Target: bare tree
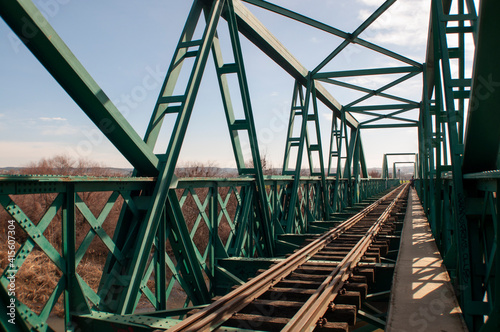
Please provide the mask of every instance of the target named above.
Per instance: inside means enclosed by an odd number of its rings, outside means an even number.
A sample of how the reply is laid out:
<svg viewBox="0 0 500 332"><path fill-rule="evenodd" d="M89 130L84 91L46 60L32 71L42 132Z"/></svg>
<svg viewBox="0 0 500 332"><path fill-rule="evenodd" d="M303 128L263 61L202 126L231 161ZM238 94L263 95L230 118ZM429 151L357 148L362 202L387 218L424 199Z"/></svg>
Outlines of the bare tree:
<svg viewBox="0 0 500 332"><path fill-rule="evenodd" d="M175 174L179 177L220 177L229 175L224 170L219 167L215 161L209 161L204 163L198 162L189 162L185 163L179 167L175 169Z"/></svg>
<svg viewBox="0 0 500 332"><path fill-rule="evenodd" d="M375 170L371 170L368 174L371 178L381 178L381 173Z"/></svg>
<svg viewBox="0 0 500 332"><path fill-rule="evenodd" d="M261 154L260 159L262 170L264 175L279 175L280 173L278 169L273 168L273 164L272 163L269 159L266 152L265 154ZM250 168L254 168L254 164L253 160L250 160L247 164L246 166Z"/></svg>

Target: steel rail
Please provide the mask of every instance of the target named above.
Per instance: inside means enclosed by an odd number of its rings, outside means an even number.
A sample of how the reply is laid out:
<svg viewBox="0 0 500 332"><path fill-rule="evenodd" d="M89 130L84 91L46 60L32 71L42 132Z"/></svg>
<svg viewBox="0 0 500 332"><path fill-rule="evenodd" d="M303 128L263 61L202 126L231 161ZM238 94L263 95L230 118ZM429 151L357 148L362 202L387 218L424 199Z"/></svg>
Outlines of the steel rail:
<svg viewBox="0 0 500 332"><path fill-rule="evenodd" d="M338 293L344 285L344 283L352 274L352 272L366 252L385 222L390 216L392 211L398 202L408 189L408 183L395 189L400 191L396 197L369 229L364 236L349 252L339 264L311 296L296 314L291 319L287 325L281 331L310 331L316 326L320 318L324 315L328 308L334 306L333 301Z"/></svg>
<svg viewBox="0 0 500 332"><path fill-rule="evenodd" d="M228 319L243 308L263 294L297 268L350 228L380 205L401 188L400 186L384 196L338 226L327 232L306 246L296 252L283 261L275 265L216 301L209 306L192 315L168 330L169 332L182 331L210 331L221 325Z"/></svg>

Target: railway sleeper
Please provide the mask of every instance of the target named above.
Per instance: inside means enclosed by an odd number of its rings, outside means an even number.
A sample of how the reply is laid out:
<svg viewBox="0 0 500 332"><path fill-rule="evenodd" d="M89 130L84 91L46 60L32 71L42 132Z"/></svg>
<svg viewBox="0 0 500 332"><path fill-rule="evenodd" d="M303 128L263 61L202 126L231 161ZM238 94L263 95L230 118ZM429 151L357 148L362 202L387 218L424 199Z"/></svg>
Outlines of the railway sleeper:
<svg viewBox="0 0 500 332"><path fill-rule="evenodd" d="M326 277L326 275L316 274L309 274L301 273L294 271L289 276L289 278L296 280L304 280L317 281L322 282Z"/></svg>
<svg viewBox="0 0 500 332"><path fill-rule="evenodd" d="M335 263L323 262L319 266L317 263L309 262L310 263L305 263L301 266L290 273L296 275L296 274L301 275L303 279L316 278L324 280L325 276L329 275L338 264ZM260 269L257 271L257 275L266 271L265 269Z"/></svg>
<svg viewBox="0 0 500 332"><path fill-rule="evenodd" d="M289 322L289 318L266 316L250 314L236 313L231 318L224 322L224 326L229 327L233 327L241 329L254 330L279 331Z"/></svg>
<svg viewBox="0 0 500 332"><path fill-rule="evenodd" d="M362 257L360 261L362 262L369 263L378 263L378 262L376 257L370 257L365 255L365 256Z"/></svg>
<svg viewBox="0 0 500 332"><path fill-rule="evenodd" d="M329 256L330 255L335 256L342 255L346 255L350 252L349 248L335 249L328 248L322 250L317 253L317 255ZM377 247L372 247L371 244L367 251L373 253L380 254L380 249Z"/></svg>
<svg viewBox="0 0 500 332"><path fill-rule="evenodd" d="M351 326L355 325L357 313L357 309L355 305L343 304L337 304L332 307L328 309L323 317L325 319L329 322L338 322L336 323L344 322Z"/></svg>
<svg viewBox="0 0 500 332"><path fill-rule="evenodd" d="M331 322L325 321L325 322L317 326L314 330L316 332L347 332L349 331L349 327L347 323L343 323Z"/></svg>
<svg viewBox="0 0 500 332"><path fill-rule="evenodd" d="M366 276L358 275L351 275L348 280L349 282L356 283L362 283L367 284L367 280Z"/></svg>
<svg viewBox="0 0 500 332"><path fill-rule="evenodd" d="M254 300L224 323L223 326L233 327L254 330L274 331L281 330L317 290L327 276L331 274L338 264L363 237L382 212L388 207L391 197L375 209L366 217L340 235L311 257L311 261L303 263L287 275L283 274L277 280L273 279L274 286ZM314 331L349 331L349 325L353 326L356 322L357 311L361 308L361 304L368 294L368 290L375 280L375 269L371 267L358 267L354 268L352 275L343 283L341 291L332 296L333 302L319 321ZM360 261L366 263L380 263L380 257L387 254L392 240L398 237L393 235L399 224L400 211L406 207L398 206L392 214L380 228L377 234L364 253ZM305 244L315 241L317 237L312 237L305 240ZM199 311L191 310L189 316ZM312 262L319 259L324 262ZM258 270L259 274L267 270ZM213 301L217 300L222 297L215 297Z"/></svg>
<svg viewBox="0 0 500 332"><path fill-rule="evenodd" d="M303 302L293 301L277 301L273 300L257 299L252 302L241 310L240 309L240 313L259 315L270 316L278 316L284 318L292 318L296 313L303 306Z"/></svg>
<svg viewBox="0 0 500 332"><path fill-rule="evenodd" d="M293 279L287 277L276 284L276 287L294 288L309 289L316 289L321 285L322 281L317 280L313 280ZM323 281L325 278L324 276Z"/></svg>
<svg viewBox="0 0 500 332"><path fill-rule="evenodd" d="M350 282L349 281L344 284L344 289L347 291L354 291L359 292L362 300L364 300L365 299L367 294L368 294L368 286L366 283L362 283Z"/></svg>
<svg viewBox="0 0 500 332"><path fill-rule="evenodd" d="M327 267L323 266L319 266L311 264L303 264L302 266L295 270L295 272L305 274L325 275L329 275L333 270L336 267L332 265L332 266Z"/></svg>
<svg viewBox="0 0 500 332"><path fill-rule="evenodd" d="M358 291L352 291L343 289L338 293L333 302L336 304L342 304L355 305L358 311L361 306L361 293Z"/></svg>
<svg viewBox="0 0 500 332"><path fill-rule="evenodd" d="M390 243L390 240L382 238L378 236L377 236L372 243L372 245L376 245L385 246L389 247Z"/></svg>
<svg viewBox="0 0 500 332"><path fill-rule="evenodd" d="M361 276L365 277L368 284L368 285L372 285L374 283L375 279L374 277L375 273L375 269L371 268L356 268L354 271L354 275Z"/></svg>
<svg viewBox="0 0 500 332"><path fill-rule="evenodd" d="M345 254L331 255L327 255L319 253L319 254L313 256L312 259L315 260L331 261L340 262L345 256Z"/></svg>
<svg viewBox="0 0 500 332"><path fill-rule="evenodd" d="M373 251L378 250L379 254L383 257L383 256L387 255L389 247L388 245L382 245L374 244L372 243L369 248L369 251Z"/></svg>
<svg viewBox="0 0 500 332"><path fill-rule="evenodd" d="M380 256L381 258L380 251L377 251L369 250L365 252L365 257L371 259L375 259L375 262L379 263L380 261Z"/></svg>
<svg viewBox="0 0 500 332"><path fill-rule="evenodd" d="M311 292L301 292L300 296L304 298L303 302L291 301L258 299L251 303L238 313L234 315L227 321L223 324L226 326L249 329L266 330L273 331L282 329L300 308L310 295ZM348 331L348 325L354 325L356 321L356 315L361 303L362 293L358 291L352 291L344 289L336 296L333 308L329 309L321 321L321 324L314 331L320 331L327 328L331 331ZM287 298L290 298L290 292L283 292ZM295 295L299 294L294 290Z"/></svg>
<svg viewBox="0 0 500 332"><path fill-rule="evenodd" d="M348 250L353 247L350 245L339 243L333 242L325 246L323 250Z"/></svg>

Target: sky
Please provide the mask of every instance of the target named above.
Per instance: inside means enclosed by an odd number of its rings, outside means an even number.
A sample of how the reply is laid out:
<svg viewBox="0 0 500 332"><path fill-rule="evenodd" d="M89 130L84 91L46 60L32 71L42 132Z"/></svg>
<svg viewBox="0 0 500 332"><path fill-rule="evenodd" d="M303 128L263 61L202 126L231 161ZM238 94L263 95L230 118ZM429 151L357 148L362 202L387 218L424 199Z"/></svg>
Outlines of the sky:
<svg viewBox="0 0 500 332"><path fill-rule="evenodd" d="M170 0L118 1L32 0L71 50L140 136L143 137L166 73L191 5L191 1ZM0 21L0 167L24 166L31 162L61 154L91 160L110 167L132 167L121 154L102 134L7 26L4 21ZM242 37L243 53L261 153L276 167L282 167L283 158L294 80L255 46ZM221 167L235 167L231 146L213 63L209 57L178 164L209 161ZM399 0L363 33L359 36L419 62L424 62L430 0ZM245 4L253 13L307 69L312 70L343 41L339 38L253 6ZM347 32L352 32L384 1L376 0L273 0L272 2ZM381 167L383 153L418 152L416 128L362 131L362 140L368 167ZM325 67L324 71L400 66L405 64L356 45L350 45ZM402 85L387 91L420 103L422 92L422 76L418 75ZM320 104L321 136L326 164L330 139L332 112ZM373 89L388 83L401 75L352 77L344 81ZM323 83L340 104L347 104L364 94ZM164 153L168 143L172 119L167 117L154 153ZM219 25L222 48L228 42L225 22ZM377 104L384 101L380 97L371 99L364 104ZM418 112L408 112L408 118L418 119ZM367 120L366 116L354 115L360 121ZM412 158L399 157L396 161L406 161Z"/></svg>

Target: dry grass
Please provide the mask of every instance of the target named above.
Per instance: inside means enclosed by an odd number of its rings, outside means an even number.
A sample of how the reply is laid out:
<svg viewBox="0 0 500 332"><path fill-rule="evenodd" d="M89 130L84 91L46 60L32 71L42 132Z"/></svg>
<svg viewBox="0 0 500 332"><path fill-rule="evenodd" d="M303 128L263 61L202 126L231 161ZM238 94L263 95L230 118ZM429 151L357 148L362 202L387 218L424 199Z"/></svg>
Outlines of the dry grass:
<svg viewBox="0 0 500 332"><path fill-rule="evenodd" d="M63 274L40 248L36 247L28 256L16 275L16 297L39 315ZM95 163L84 160L75 161L65 156L55 156L57 157L42 160L10 174L31 175L77 175L100 176L121 176L122 174L113 172ZM80 275L94 291L97 290L102 273L102 268L108 250L102 242L94 240L90 249L77 267L77 271ZM17 204L32 222L37 225L58 194L32 194L30 195L10 195L11 199ZM62 251L62 213L60 208L42 235L61 255ZM79 194L94 216L98 216L112 192L86 192ZM123 201L119 199L114 205L111 211L103 224L103 229L112 237ZM76 239L77 247L81 243L88 232L90 227L81 213L77 210L76 215ZM4 270L8 266L7 247L7 240L2 238L0 245L0 269ZM7 234L8 221L13 218L0 206L0 228L2 236ZM16 250L28 239L27 233L16 224L15 232ZM63 315L63 298L61 295L52 312L59 315Z"/></svg>
<svg viewBox="0 0 500 332"><path fill-rule="evenodd" d="M15 283L16 287L16 298L32 309L35 313L39 314L55 288L62 275L61 271L57 268L43 252L35 249L28 256L21 268L16 275ZM8 259L6 241L0 242L0 269L5 269L9 264ZM63 313L62 296L55 307L53 312L59 315ZM16 244L16 249L19 249L20 245Z"/></svg>
<svg viewBox="0 0 500 332"><path fill-rule="evenodd" d="M62 273L40 248L35 248L27 257L16 277L17 298L38 314L50 297L61 277ZM49 159L43 159L17 172L19 174L72 175L103 176L123 176L95 163L85 160L76 161L64 156L57 156ZM84 257L77 267L77 272L93 290L97 291L106 257L109 251L100 239L96 236ZM10 195L15 202L36 226L57 196L57 194ZM213 162L205 165L194 163L187 164L176 172L179 177L225 177L235 175L225 173ZM61 254L62 250L62 213L60 209L43 234L55 249ZM87 192L78 194L90 209L93 215L97 217L109 198L112 192ZM103 224L103 228L111 238L113 235L123 202L120 196ZM189 230L193 228L196 220L200 212L191 196L183 206L183 211ZM77 248L91 228L81 213L76 209L76 242ZM202 256L208 243L209 231L203 220L197 229L194 241ZM8 220L13 218L0 206L0 228L2 236L7 234ZM6 242L2 237L0 245L0 269L4 270L8 266ZM225 244L231 230L227 221L224 216L219 228L219 233ZM16 233L17 248L29 238L24 230L16 225ZM233 192L227 208L232 219L234 217L237 202ZM59 315L63 315L63 295L59 299L52 312ZM197 188L196 191L201 201L204 201L208 192L207 188ZM219 192L223 198L227 195L229 188L219 188ZM154 283L151 279L147 284L152 291L155 287ZM140 304L145 307L146 303L142 298ZM166 277L171 278L172 274L169 270ZM173 252L168 252L174 261Z"/></svg>

